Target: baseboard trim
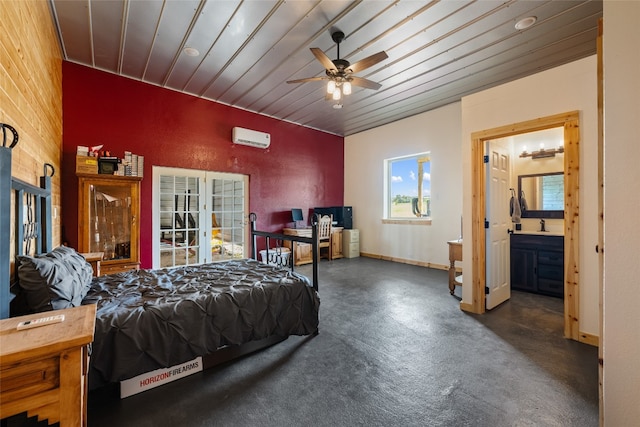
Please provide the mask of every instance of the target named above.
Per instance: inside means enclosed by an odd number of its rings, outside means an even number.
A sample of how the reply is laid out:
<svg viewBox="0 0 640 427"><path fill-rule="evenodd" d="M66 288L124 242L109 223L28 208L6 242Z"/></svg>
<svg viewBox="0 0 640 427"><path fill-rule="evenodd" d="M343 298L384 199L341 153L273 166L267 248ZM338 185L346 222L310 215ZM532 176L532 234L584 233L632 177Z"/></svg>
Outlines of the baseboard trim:
<svg viewBox="0 0 640 427"><path fill-rule="evenodd" d="M483 313L478 313L475 309L473 304L466 303L462 302L460 302L460 310L466 312L476 314L481 314Z"/></svg>
<svg viewBox="0 0 640 427"><path fill-rule="evenodd" d="M585 344L591 345L597 347L599 347L599 337L596 335L591 334L582 332L579 332L578 341Z"/></svg>
<svg viewBox="0 0 640 427"><path fill-rule="evenodd" d="M450 266L446 265L426 262L401 258L387 256L367 253L361 252L359 256L365 257L383 260L412 265L420 266L430 268L444 270L448 270Z"/></svg>

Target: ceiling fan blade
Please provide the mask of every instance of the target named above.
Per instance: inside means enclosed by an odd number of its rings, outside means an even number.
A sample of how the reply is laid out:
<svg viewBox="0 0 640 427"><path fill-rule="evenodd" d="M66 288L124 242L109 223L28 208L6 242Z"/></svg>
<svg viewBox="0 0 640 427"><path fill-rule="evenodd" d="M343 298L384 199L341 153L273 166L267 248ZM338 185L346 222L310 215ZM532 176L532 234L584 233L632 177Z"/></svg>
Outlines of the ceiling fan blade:
<svg viewBox="0 0 640 427"><path fill-rule="evenodd" d="M384 50L361 60L353 64L348 68L352 73L356 73L361 71L374 65L388 58L388 56Z"/></svg>
<svg viewBox="0 0 640 427"><path fill-rule="evenodd" d="M311 51L315 56L319 62L323 65L325 69L330 70L335 72L337 70L333 62L321 49L317 48L310 48Z"/></svg>
<svg viewBox="0 0 640 427"><path fill-rule="evenodd" d="M353 76L350 77L351 83L351 84L357 86L366 88L371 89L378 90L382 85L380 84L367 79L362 78Z"/></svg>
<svg viewBox="0 0 640 427"><path fill-rule="evenodd" d="M326 77L311 77L309 78L305 78L294 80L287 81L287 83L301 83L313 81L318 81L325 80L328 78Z"/></svg>

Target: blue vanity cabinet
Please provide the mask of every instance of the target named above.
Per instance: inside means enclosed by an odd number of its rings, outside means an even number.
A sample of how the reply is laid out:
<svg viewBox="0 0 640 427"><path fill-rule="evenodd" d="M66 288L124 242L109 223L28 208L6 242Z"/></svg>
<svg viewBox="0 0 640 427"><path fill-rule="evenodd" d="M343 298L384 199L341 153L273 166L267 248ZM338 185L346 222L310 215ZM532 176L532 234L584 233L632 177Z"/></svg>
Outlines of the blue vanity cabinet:
<svg viewBox="0 0 640 427"><path fill-rule="evenodd" d="M512 234L510 240L511 289L547 295L562 298L564 294L564 236L536 234Z"/></svg>

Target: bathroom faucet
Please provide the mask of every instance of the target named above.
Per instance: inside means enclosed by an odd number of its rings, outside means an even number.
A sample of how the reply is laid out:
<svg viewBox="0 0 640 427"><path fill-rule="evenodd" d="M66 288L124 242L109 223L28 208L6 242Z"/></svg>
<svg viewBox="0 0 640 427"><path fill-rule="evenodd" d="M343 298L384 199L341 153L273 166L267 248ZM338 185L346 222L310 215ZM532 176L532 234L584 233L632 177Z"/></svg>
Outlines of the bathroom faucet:
<svg viewBox="0 0 640 427"><path fill-rule="evenodd" d="M540 225L541 229L540 230L541 232L545 232L546 231L545 226L545 220L543 219L540 220Z"/></svg>

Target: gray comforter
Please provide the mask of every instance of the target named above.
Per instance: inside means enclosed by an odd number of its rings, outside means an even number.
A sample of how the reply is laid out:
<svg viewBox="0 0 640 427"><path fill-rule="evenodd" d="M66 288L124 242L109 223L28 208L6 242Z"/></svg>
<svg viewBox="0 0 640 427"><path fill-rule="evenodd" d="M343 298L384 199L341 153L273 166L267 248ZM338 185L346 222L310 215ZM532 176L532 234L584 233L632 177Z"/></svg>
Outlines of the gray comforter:
<svg viewBox="0 0 640 427"><path fill-rule="evenodd" d="M251 259L245 259L217 263L157 270L140 270L95 278L83 304L98 303L95 337L91 353L89 383L91 388L133 377L142 373L175 365L212 352L224 346L240 344L273 336L306 335L316 332L318 327L319 298L306 277L284 269L263 264Z"/></svg>

